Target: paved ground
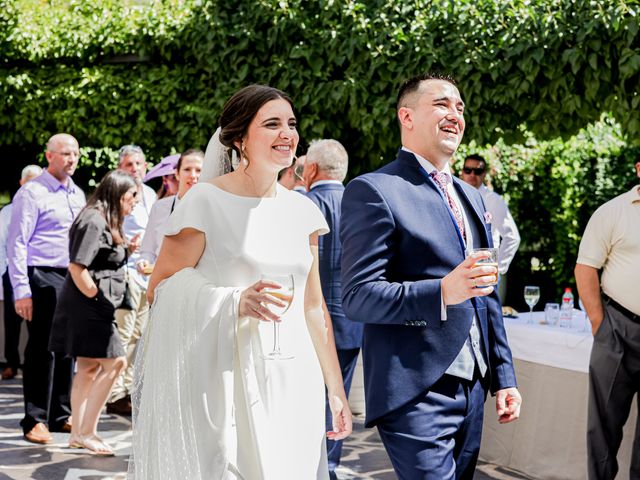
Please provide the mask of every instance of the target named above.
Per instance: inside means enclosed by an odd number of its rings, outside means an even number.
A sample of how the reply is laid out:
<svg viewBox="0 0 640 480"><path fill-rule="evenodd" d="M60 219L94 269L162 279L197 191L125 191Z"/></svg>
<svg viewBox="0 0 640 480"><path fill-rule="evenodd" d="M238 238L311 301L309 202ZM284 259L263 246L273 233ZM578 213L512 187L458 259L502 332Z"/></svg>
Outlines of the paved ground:
<svg viewBox="0 0 640 480"><path fill-rule="evenodd" d="M47 446L38 446L25 441L18 426L23 411L21 379L15 379L10 381L0 381L0 480L10 479L15 480L124 480L130 448L130 423L129 418L104 414L101 418L99 430L102 434L116 450L117 456L109 458L99 458L89 455L85 450L72 450L67 448L68 434L54 433L54 443ZM362 418L356 418L356 427L354 433L345 444L343 451L343 464L338 472L340 480L392 480L396 478L390 466L388 458L374 429L363 429ZM492 465L480 464L474 480L511 480L527 478L503 470Z"/></svg>

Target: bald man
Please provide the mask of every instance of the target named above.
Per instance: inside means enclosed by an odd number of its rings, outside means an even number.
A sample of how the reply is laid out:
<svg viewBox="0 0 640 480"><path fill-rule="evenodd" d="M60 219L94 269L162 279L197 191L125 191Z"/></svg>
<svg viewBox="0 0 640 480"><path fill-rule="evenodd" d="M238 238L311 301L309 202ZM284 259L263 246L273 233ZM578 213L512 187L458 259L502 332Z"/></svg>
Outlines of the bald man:
<svg viewBox="0 0 640 480"><path fill-rule="evenodd" d="M86 203L84 194L71 179L79 159L79 145L75 138L67 134L56 134L47 141L46 149L47 169L39 176L21 187L14 197L7 249L9 274L13 290L15 310L18 315L27 321L29 339L26 347L23 369L23 388L25 404L25 415L21 423L25 437L30 442L43 444L52 442L50 431L70 431L70 392L73 369L72 359L48 351L48 341L58 293L65 277L69 261L68 244L69 229L77 215Z"/></svg>

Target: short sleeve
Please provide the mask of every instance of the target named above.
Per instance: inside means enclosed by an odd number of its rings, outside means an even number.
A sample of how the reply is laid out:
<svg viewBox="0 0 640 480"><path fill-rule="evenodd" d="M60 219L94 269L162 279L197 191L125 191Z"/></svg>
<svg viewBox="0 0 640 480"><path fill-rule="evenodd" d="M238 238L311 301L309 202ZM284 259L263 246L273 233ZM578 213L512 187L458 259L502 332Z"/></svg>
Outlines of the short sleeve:
<svg viewBox="0 0 640 480"><path fill-rule="evenodd" d="M204 212L208 210L208 202L210 201L207 189L212 187L203 183L194 185L184 196L176 206L174 210L169 217L165 231L165 236L171 236L179 234L183 229L190 228L206 233L205 226L205 221L207 216Z"/></svg>
<svg viewBox="0 0 640 480"><path fill-rule="evenodd" d="M100 241L106 227L106 223L99 213L94 210L84 210L78 217L70 232L69 245L70 262L89 267L95 258L100 248Z"/></svg>
<svg viewBox="0 0 640 480"><path fill-rule="evenodd" d="M589 266L596 269L602 268L605 263L610 251L612 234L616 213L609 204L605 204L595 211L588 223L580 243L578 254L577 263Z"/></svg>
<svg viewBox="0 0 640 480"><path fill-rule="evenodd" d="M317 205L310 199L299 194L300 193L295 192L302 200L301 204L302 216L305 225L309 235L313 234L314 232L318 232L319 235L324 235L330 232L328 224L323 214Z"/></svg>

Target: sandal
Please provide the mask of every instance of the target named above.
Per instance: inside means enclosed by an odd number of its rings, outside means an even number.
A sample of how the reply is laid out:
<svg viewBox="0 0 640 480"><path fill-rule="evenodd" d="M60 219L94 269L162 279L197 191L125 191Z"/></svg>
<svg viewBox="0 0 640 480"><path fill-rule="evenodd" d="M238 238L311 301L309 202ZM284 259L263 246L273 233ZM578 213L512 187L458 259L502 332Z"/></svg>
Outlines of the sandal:
<svg viewBox="0 0 640 480"><path fill-rule="evenodd" d="M105 443L103 440L96 436L92 436L90 437L83 437L79 443L82 447L89 451L92 455L101 456L114 456L115 452L112 447Z"/></svg>
<svg viewBox="0 0 640 480"><path fill-rule="evenodd" d="M82 441L83 438L82 435L75 433L71 433L69 437L68 446L68 448L73 449L83 449L84 447Z"/></svg>

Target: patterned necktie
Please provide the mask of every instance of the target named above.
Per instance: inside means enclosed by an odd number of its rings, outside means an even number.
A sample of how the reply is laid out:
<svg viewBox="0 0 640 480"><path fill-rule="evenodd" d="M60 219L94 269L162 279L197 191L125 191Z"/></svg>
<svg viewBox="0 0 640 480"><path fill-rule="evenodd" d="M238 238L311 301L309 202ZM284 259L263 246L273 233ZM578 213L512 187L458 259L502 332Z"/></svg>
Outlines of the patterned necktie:
<svg viewBox="0 0 640 480"><path fill-rule="evenodd" d="M446 200L455 219L462 237L466 242L466 236L464 222L461 210L448 191L448 185L451 181L447 174L435 170L430 173L431 177L442 192Z"/></svg>

